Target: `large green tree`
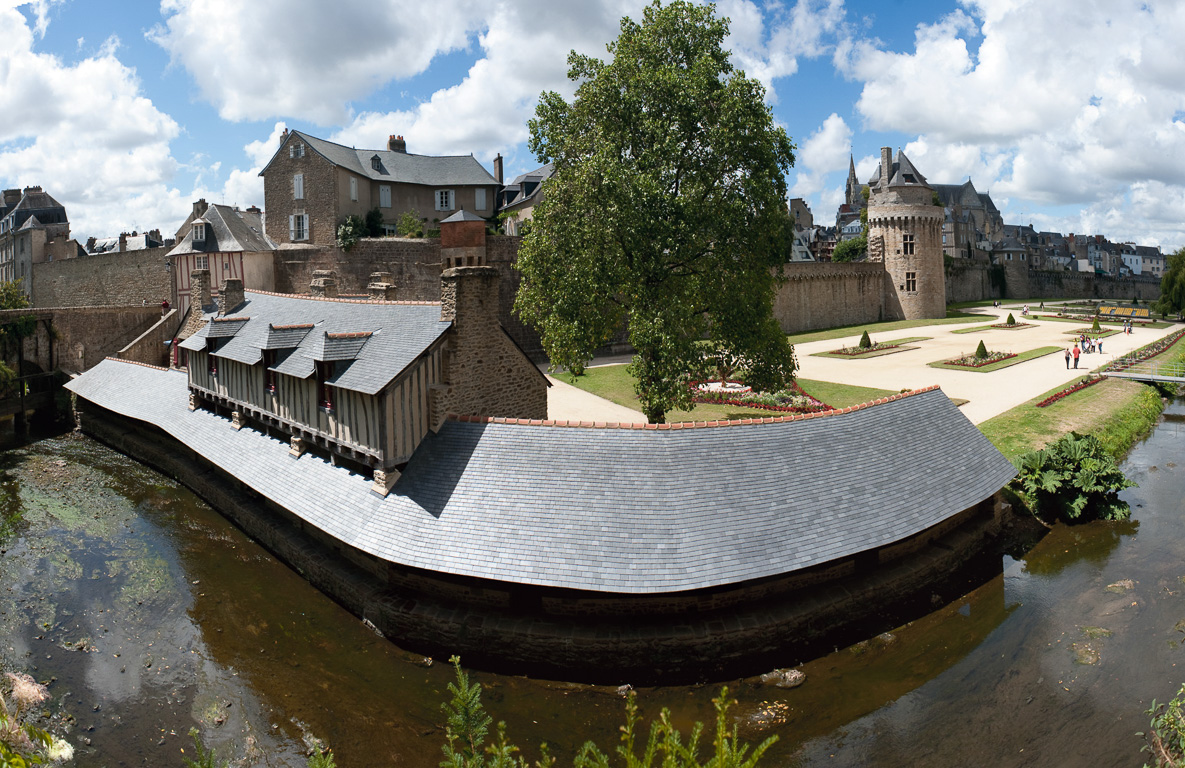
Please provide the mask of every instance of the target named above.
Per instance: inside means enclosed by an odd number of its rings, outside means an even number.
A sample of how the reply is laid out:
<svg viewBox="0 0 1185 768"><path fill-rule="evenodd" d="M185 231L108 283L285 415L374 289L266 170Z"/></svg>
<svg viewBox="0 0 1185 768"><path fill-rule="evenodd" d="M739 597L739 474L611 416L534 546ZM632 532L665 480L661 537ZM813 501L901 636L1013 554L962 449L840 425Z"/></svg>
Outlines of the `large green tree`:
<svg viewBox="0 0 1185 768"><path fill-rule="evenodd" d="M555 169L518 257L523 280L515 305L521 317L538 328L553 365L579 373L594 353L626 325L636 354L631 367L643 411L649 420L662 423L668 410L691 407L689 380L702 373L708 360L722 352L741 359L748 382L759 388L777 388L795 374L794 352L771 314L777 271L790 251L792 229L786 205L785 172L794 164L793 145L783 130L775 126L761 85L733 68L723 45L729 26L712 7L677 1L665 6L657 2L645 9L642 23L623 18L619 38L608 46L610 62L571 52L569 78L579 84L571 104L555 92L544 92L530 125L530 146L541 162L554 162Z"/></svg>
<svg viewBox="0 0 1185 768"><path fill-rule="evenodd" d="M1167 257L1166 270L1162 278L1160 290L1160 297L1155 309L1165 314L1180 314L1185 308L1185 248L1181 248Z"/></svg>

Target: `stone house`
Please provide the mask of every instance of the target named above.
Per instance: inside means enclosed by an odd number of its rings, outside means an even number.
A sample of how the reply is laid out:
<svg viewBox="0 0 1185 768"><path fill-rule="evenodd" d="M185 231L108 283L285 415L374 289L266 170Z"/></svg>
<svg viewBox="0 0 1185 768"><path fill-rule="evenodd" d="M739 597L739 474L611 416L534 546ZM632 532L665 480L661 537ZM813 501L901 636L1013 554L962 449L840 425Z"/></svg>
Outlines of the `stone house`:
<svg viewBox="0 0 1185 768"><path fill-rule="evenodd" d="M202 198L193 204L193 210L176 233L177 245L166 255L173 278L173 302L183 315L188 309L193 291L191 276L195 271L208 270L210 284L220 286L227 280L239 280L244 288L271 292L275 287L273 260L276 244L264 233L263 214L257 207L251 207L244 211L227 205L209 204Z"/></svg>
<svg viewBox="0 0 1185 768"><path fill-rule="evenodd" d="M0 199L0 281L20 280L25 294L32 296L32 265L67 258L75 258L82 252L77 242L70 238L69 221L64 207L38 185L22 189L4 190Z"/></svg>
<svg viewBox="0 0 1185 768"><path fill-rule="evenodd" d="M979 242L998 240L1003 234L1004 224L1000 213L988 193L979 193L969 178L964 184L934 184L933 190L944 207L946 214L943 236L943 254L954 258L976 256Z"/></svg>
<svg viewBox="0 0 1185 768"><path fill-rule="evenodd" d="M488 219L494 216L500 184L473 156L427 156L408 153L402 136L390 136L387 149L375 150L346 147L296 131L285 132L280 147L260 173L265 185L266 234L277 244L335 245L338 225L349 215L364 216L374 208L380 211L386 233L394 234L396 223L405 212L415 211L427 229L461 209Z"/></svg>
<svg viewBox="0 0 1185 768"><path fill-rule="evenodd" d="M546 181L551 178L554 172L554 165L549 163L527 173L520 175L504 186L499 194L498 213L505 213L504 233L508 235L519 235L521 223L531 220L533 209L543 198L543 188ZM498 160L496 166L499 176L501 166Z"/></svg>

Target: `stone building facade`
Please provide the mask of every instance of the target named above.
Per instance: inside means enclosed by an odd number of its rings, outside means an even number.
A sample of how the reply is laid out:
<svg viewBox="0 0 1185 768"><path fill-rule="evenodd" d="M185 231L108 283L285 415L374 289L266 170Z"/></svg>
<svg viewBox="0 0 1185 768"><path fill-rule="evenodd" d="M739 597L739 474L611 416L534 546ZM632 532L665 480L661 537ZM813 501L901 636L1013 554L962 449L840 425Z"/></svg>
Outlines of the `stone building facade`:
<svg viewBox="0 0 1185 768"><path fill-rule="evenodd" d="M882 149L880 165L869 182L870 194L868 213L869 235L869 260L883 262L886 274L886 319L909 319L942 318L946 313L946 297L943 255L941 243L944 208L933 203L933 190L904 154L899 151L895 160L889 147Z"/></svg>

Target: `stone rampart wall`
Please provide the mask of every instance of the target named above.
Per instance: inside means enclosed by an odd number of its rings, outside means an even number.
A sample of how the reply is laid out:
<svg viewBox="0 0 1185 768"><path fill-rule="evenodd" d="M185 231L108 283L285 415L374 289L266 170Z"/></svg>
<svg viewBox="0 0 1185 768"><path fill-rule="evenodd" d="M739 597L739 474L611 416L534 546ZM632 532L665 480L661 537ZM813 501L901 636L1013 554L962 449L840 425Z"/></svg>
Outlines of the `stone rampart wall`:
<svg viewBox="0 0 1185 768"><path fill-rule="evenodd" d="M133 341L114 355L121 359L159 366L168 366L171 349L166 342L171 340L177 331L181 319L177 309L173 307L166 316L159 318L157 322Z"/></svg>
<svg viewBox="0 0 1185 768"><path fill-rule="evenodd" d="M1050 299L1096 299L1129 301L1137 296L1143 303L1158 300L1160 293L1160 282L1158 278L1146 277L1118 278L1058 270L1024 270L1019 266L1009 268L956 260L945 269L947 298L950 303L999 299L1025 299L1029 298Z"/></svg>
<svg viewBox="0 0 1185 768"><path fill-rule="evenodd" d="M44 371L59 369L72 372L83 372L109 356L114 356L131 341L136 339L162 318L159 306L135 306L128 307L89 307L39 308L33 311L23 310L0 310L0 321L29 314L39 318L35 333L23 341L25 361L37 364ZM53 335L45 323L44 318L49 318Z"/></svg>
<svg viewBox="0 0 1185 768"><path fill-rule="evenodd" d="M784 332L791 333L830 328L840 326L875 322L884 319L884 269L881 263L825 263L801 262L784 265L785 282L777 289L772 313Z"/></svg>
<svg viewBox="0 0 1185 768"><path fill-rule="evenodd" d="M81 307L138 305L145 303L155 306L159 314L161 300L172 296L172 274L166 270L166 257L169 247L150 249L92 255L73 259L34 264L32 274L32 301L35 307Z"/></svg>

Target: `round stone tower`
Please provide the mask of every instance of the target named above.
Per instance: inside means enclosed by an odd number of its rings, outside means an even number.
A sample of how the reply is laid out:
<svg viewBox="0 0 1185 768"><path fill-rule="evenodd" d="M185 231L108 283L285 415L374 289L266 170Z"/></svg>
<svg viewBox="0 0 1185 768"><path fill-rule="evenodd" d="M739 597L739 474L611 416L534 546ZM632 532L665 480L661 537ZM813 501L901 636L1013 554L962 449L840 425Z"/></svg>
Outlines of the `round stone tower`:
<svg viewBox="0 0 1185 768"><path fill-rule="evenodd" d="M894 162L890 147L882 149L880 166L869 181L870 195L868 205L868 260L881 260L885 263L887 285L885 295L886 319L921 319L946 317L944 260L941 242L944 208L933 203L933 190L901 151Z"/></svg>

